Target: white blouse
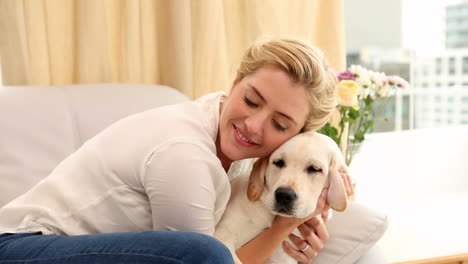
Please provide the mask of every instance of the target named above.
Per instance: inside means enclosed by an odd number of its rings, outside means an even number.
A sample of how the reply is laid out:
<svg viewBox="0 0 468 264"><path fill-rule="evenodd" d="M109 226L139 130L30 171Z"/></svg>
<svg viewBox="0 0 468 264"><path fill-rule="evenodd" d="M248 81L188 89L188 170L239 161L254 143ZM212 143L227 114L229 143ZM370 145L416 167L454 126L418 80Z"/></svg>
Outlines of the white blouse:
<svg viewBox="0 0 468 264"><path fill-rule="evenodd" d="M122 119L88 141L79 149L67 158L47 177L26 193L0 209L0 233L34 232L39 231L46 234L77 235L99 233L154 230L179 230L199 232L212 235L216 224L222 216L230 195L230 181L243 171L243 162L234 162L227 175L217 157L215 143L218 131L219 113L219 104L226 94L222 93L213 93L194 101L157 108Z"/></svg>

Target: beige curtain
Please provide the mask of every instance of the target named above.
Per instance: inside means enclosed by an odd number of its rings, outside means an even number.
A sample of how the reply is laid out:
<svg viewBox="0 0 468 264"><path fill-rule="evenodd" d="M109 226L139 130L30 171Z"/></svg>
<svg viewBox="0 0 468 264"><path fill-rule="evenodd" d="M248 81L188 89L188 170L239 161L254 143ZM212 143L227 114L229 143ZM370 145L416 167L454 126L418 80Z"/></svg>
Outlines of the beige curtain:
<svg viewBox="0 0 468 264"><path fill-rule="evenodd" d="M237 65L244 49L255 40L264 36L275 37L283 36L296 37L311 41L323 50L335 68L342 70L345 66L342 0L186 0L0 0L0 59L4 85L58 85L82 83L154 83L172 86L193 98L209 92L230 89Z"/></svg>

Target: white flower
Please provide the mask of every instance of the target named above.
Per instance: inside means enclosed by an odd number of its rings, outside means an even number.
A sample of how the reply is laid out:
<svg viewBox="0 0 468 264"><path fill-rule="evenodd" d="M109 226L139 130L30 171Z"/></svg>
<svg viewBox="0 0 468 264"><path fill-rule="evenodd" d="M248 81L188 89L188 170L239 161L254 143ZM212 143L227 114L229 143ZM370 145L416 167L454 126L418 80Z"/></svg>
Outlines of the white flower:
<svg viewBox="0 0 468 264"><path fill-rule="evenodd" d="M350 71L356 74L359 74L364 72L364 73L368 71L368 70L360 65L352 65L349 67L349 71Z"/></svg>
<svg viewBox="0 0 468 264"><path fill-rule="evenodd" d="M359 99L361 99L365 98L370 95L372 95L373 91L370 87L365 87L361 85L358 86L360 86L359 91Z"/></svg>
<svg viewBox="0 0 468 264"><path fill-rule="evenodd" d="M371 77L374 84L378 87L385 85L387 79L385 73L381 72L372 72L372 77Z"/></svg>
<svg viewBox="0 0 468 264"><path fill-rule="evenodd" d="M360 92L361 96L369 93L369 91L364 91L369 88L370 88L372 83L370 71L363 67L359 65L351 65L349 69L355 76L356 77L355 81L359 84L361 88Z"/></svg>
<svg viewBox="0 0 468 264"><path fill-rule="evenodd" d="M387 83L383 83L385 84L381 86L376 89L376 94L381 97L385 97L389 95L390 89L390 85Z"/></svg>
<svg viewBox="0 0 468 264"><path fill-rule="evenodd" d="M390 86L388 85L387 78L385 74L385 73L374 72L372 76L374 87L373 86L376 95L382 97L386 96L388 95L390 90Z"/></svg>

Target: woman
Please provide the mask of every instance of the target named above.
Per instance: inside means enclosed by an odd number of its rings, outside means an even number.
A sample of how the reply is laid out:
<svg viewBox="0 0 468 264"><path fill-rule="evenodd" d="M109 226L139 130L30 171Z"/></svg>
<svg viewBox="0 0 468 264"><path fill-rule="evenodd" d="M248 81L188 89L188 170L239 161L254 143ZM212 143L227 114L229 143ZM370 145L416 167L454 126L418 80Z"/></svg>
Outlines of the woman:
<svg viewBox="0 0 468 264"><path fill-rule="evenodd" d="M229 96L222 93L214 93L191 102L159 108L131 116L114 124L87 142L77 151L62 162L49 176L23 195L0 209L0 260L5 261L44 263L104 263L119 262L142 263L232 263L231 255L221 243L211 237L229 198L230 189L229 180L243 172L243 159L266 156L287 140L302 131L320 128L328 119L335 106L335 79L327 68L320 52L301 41L281 39L256 44L248 49L242 61ZM309 220L277 217L272 226L237 251L238 256L245 263L263 263L289 234L301 250L294 250L289 244L282 244L286 251L298 261L308 263L314 258L328 234L323 224ZM301 229L306 241L290 234L295 227ZM320 214L326 206L323 198L312 216ZM159 230L180 230L178 233Z"/></svg>

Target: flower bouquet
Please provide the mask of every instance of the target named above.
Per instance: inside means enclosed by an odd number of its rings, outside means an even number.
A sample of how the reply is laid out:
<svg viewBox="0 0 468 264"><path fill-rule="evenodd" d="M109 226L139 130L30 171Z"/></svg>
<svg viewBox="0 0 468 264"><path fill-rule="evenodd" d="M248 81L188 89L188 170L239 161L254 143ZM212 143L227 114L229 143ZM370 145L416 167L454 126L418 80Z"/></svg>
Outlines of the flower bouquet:
<svg viewBox="0 0 468 264"><path fill-rule="evenodd" d="M349 165L358 149L361 142L365 139L365 135L373 131L374 121L375 117L382 112L376 111L374 102L379 98L388 98L395 95L397 88L409 88L408 82L398 76L386 76L386 74L381 72L375 72L358 65L352 65L348 70L340 73L337 76L339 82L337 87L339 120L338 125L332 126L333 119L318 131L332 138L341 148L346 158L346 164Z"/></svg>

